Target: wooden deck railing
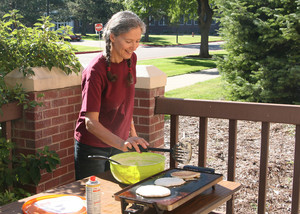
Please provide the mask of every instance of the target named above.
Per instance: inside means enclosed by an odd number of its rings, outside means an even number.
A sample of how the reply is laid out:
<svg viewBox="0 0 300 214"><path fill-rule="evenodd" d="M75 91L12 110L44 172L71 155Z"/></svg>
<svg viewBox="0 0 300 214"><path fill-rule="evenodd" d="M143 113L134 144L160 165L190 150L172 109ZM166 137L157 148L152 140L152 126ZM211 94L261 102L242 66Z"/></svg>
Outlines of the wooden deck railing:
<svg viewBox="0 0 300 214"><path fill-rule="evenodd" d="M18 103L10 103L8 104L3 104L5 105L1 106L0 117L0 127L1 133L0 138L1 136L3 137L7 140L11 140L12 134L12 121L17 119L21 118L22 114L22 106L18 105L16 104ZM12 152L10 149L10 153L9 158L11 161L12 157ZM10 163L9 168L12 168L12 166Z"/></svg>
<svg viewBox="0 0 300 214"><path fill-rule="evenodd" d="M17 105L17 103L7 103L9 104L5 104L1 107L0 116L0 121L2 129L2 136L6 138L7 140L11 139L11 129L12 123L10 123L14 120L21 118L22 114L22 107L21 105Z"/></svg>
<svg viewBox="0 0 300 214"><path fill-rule="evenodd" d="M208 118L229 119L229 125L228 160L227 179L230 181L235 181L236 161L237 133L237 120L243 120L261 122L261 141L260 166L258 198L258 214L265 214L266 210L267 178L269 143L269 137L270 123L279 123L292 124L296 126L295 137L294 167L293 174L292 201L291 213L295 214L299 213L300 177L300 106L294 105L268 104L254 103L232 102L215 101L193 100L157 97L155 105L155 114L167 114L171 116L170 133L170 145L172 148L178 140L179 124L179 116L188 116L199 117L199 147L198 166L206 167L207 145ZM227 202L226 213L233 213L234 207L233 199ZM170 167L176 167L174 160L170 159Z"/></svg>

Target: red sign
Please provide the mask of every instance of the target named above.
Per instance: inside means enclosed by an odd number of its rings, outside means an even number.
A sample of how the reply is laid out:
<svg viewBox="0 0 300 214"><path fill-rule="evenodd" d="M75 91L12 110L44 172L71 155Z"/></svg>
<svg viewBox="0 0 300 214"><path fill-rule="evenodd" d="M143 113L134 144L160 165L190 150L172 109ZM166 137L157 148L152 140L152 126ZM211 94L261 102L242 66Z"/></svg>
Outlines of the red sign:
<svg viewBox="0 0 300 214"><path fill-rule="evenodd" d="M99 24L95 24L95 31L100 32L103 28L103 24L101 23L97 23Z"/></svg>

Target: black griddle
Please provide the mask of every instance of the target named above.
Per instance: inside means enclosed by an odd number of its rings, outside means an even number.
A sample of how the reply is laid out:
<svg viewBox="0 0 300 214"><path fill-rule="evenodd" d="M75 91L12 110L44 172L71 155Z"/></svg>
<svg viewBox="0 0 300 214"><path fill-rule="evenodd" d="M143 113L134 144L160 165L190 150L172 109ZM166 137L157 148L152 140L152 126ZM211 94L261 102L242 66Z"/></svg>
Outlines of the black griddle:
<svg viewBox="0 0 300 214"><path fill-rule="evenodd" d="M223 179L223 175L214 173L214 170L207 168L187 167L183 169L175 168L169 169L152 176L137 183L129 186L118 192L113 195L117 201L121 201L122 213L131 213L127 211L125 212L126 208L129 204L133 204L133 207L140 207L137 205L142 205L148 207L155 208L158 213L162 213L167 210L171 211L181 205L198 195L209 188L214 188L214 185L221 181ZM159 178L167 177L171 177L171 173L177 171L184 170L188 170L195 171L200 171L200 177L193 180L185 181L187 182L182 185L168 188L171 190L171 195L166 197L159 198L155 198L143 197L139 195L134 191L141 186L148 185L153 185L155 180Z"/></svg>

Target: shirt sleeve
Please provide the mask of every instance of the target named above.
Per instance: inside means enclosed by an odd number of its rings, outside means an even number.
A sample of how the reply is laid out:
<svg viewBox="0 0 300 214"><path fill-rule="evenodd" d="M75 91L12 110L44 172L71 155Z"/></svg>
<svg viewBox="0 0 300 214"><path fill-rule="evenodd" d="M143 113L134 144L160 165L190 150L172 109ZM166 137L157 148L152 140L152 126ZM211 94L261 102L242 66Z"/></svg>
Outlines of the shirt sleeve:
<svg viewBox="0 0 300 214"><path fill-rule="evenodd" d="M102 74L105 73L105 66L102 66L98 64L93 65L95 66L89 67L84 71L85 75L85 82L82 89L82 111L87 112L100 112L101 102L101 96L104 88L105 82L105 76Z"/></svg>

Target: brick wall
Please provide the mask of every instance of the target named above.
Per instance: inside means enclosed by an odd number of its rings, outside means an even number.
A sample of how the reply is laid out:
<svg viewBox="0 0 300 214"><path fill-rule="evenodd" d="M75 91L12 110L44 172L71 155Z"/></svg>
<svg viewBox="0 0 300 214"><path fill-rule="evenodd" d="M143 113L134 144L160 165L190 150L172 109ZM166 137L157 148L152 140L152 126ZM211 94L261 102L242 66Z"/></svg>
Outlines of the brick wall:
<svg viewBox="0 0 300 214"><path fill-rule="evenodd" d="M60 185L69 183L75 180L74 171L74 138L73 138L76 119L77 119L80 108L81 100L81 91L80 86L71 87L37 92L30 92L31 99L43 102L44 105L30 110L26 110L23 114L23 118L14 122L13 137L13 141L17 143L17 147L16 152L20 152L24 154L34 154L38 149L42 149L46 146L48 146L50 150L56 151L60 157L61 163L51 174L44 171L41 172L41 180L38 186L29 186L26 188L32 192L40 192ZM38 94L44 93L44 97L38 99Z"/></svg>

